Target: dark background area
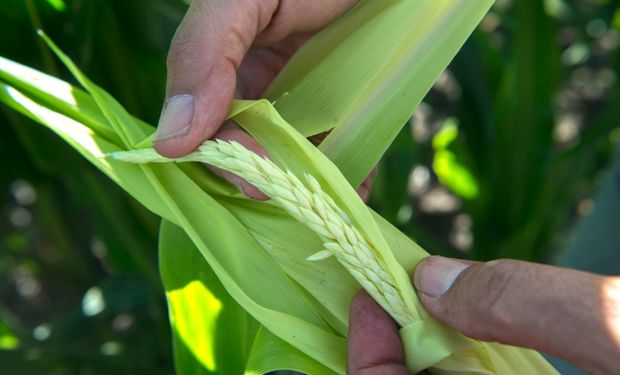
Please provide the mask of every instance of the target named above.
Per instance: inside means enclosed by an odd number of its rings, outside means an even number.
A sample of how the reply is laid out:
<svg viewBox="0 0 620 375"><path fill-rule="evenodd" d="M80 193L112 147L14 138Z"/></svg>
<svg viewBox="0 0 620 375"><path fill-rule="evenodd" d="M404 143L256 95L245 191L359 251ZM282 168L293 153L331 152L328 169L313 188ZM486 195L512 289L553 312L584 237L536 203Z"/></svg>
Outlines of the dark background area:
<svg viewBox="0 0 620 375"><path fill-rule="evenodd" d="M577 223L589 213L620 134L618 127L620 117L619 86L620 7L613 1L596 0L498 1L402 131L381 164L369 205L431 252L483 260L505 257L556 263L570 243ZM0 161L0 363L5 374L172 374L170 339L164 295L158 277L156 244L158 220L94 169L52 133L0 105ZM33 32L42 27L93 81L105 88L135 115L155 125L162 104L165 81L165 57L171 37L187 6L181 0L3 0L0 17L4 32L0 34L0 55L74 82ZM596 257L596 246L574 250L580 263Z"/></svg>

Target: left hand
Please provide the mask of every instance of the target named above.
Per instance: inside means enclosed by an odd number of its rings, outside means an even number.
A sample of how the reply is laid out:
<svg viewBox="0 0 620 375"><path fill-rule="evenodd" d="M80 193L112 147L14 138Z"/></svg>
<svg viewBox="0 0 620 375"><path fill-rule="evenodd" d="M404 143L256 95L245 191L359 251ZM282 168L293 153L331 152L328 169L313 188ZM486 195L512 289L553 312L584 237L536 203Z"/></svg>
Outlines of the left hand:
<svg viewBox="0 0 620 375"><path fill-rule="evenodd" d="M580 271L514 260L499 260L483 263L432 256L424 259L416 267L413 277L420 301L429 313L445 324L472 338L528 348L551 354L577 366L589 373L610 374L618 372L617 361L620 355L620 277L603 276ZM407 374L403 350L396 323L364 292L360 292L353 299L350 312L348 366L349 375L396 375Z"/></svg>
<svg viewBox="0 0 620 375"><path fill-rule="evenodd" d="M250 150L266 157L266 152L257 142L232 122L223 123L229 111L233 98L255 99L260 97L271 82L300 46L316 32L339 18L356 4L358 0L323 0L305 1L261 0L193 0L173 39L167 61L168 70L165 103L154 142L154 149L162 155L171 158L187 155L207 139L235 140ZM255 199L268 199L258 189L233 174L212 168L218 174L236 186L246 195Z"/></svg>

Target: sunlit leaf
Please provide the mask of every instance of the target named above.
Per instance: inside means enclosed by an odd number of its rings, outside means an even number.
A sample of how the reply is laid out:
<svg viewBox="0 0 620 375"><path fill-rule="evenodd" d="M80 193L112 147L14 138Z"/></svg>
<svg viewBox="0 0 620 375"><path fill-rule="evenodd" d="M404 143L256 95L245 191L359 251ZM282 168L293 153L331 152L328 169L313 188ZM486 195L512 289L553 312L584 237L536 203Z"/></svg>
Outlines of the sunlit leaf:
<svg viewBox="0 0 620 375"><path fill-rule="evenodd" d="M478 185L473 175L466 166L459 162L457 155L449 149L450 145L458 138L458 124L456 119L448 119L434 137L432 142L434 151L433 170L438 177L441 183L450 188L453 192L462 197L467 199L471 199L476 197L478 193Z"/></svg>
<svg viewBox="0 0 620 375"><path fill-rule="evenodd" d="M423 98L492 4L492 0L417 0L413 1L363 1L352 12L321 32L299 51L268 90L267 97L275 102L275 106L284 119L306 136L334 129L319 147L339 168L352 185L358 186L374 167Z"/></svg>
<svg viewBox="0 0 620 375"><path fill-rule="evenodd" d="M13 333L11 331L7 324L1 321L0 322L0 350L14 350L20 347L20 341L18 337Z"/></svg>
<svg viewBox="0 0 620 375"><path fill-rule="evenodd" d="M170 164L156 165L132 165L105 158L108 153L147 144L153 132L129 115L119 103L85 77L70 60L47 39L46 40L87 91L92 101L81 101L88 108L97 108L102 116L93 111L81 120L64 97L43 95L35 83L24 83L12 73L2 86L0 99L53 130L139 201L163 218L161 255L162 274L171 308L177 358L198 374L219 370L219 349L234 357L234 344L213 344L221 332L227 333L227 324L220 324L229 303L243 316L251 316L261 327L250 352L250 364L265 368L277 365L309 372L345 374L348 303L358 287L346 269L330 258L318 263L305 260L323 247L316 235L272 203L251 201L230 189L207 170ZM235 101L229 117L251 134L267 151L277 166L299 176L310 174L373 249L373 254L383 262L414 321L400 331L408 353L407 360L410 371L417 372L428 368L439 373L509 373L532 365L538 373L553 372L535 352L470 339L430 318L415 295L409 274L415 264L428 253L366 207L354 190L355 181L370 170L421 97L490 5L488 1L434 2L425 0L388 3L367 1L321 35L346 35L360 27L369 38L356 34L355 50L370 51L369 59L383 51L360 48L359 41L382 48L381 40L391 41L405 31L415 29L413 40L424 40L420 45L405 43L394 53L415 66L396 64L386 71L390 76L365 77L379 84L367 92L373 100L359 101L348 99L335 109L358 118L375 118L359 128L354 121L338 127L325 142L324 154L288 123L268 100ZM313 91L304 89L305 72L291 76L305 61L298 59L291 64L288 77L277 84L284 92L276 103L282 112L295 113L298 119L312 118L309 108L305 114L301 97L313 98ZM355 57L335 52L339 59L324 59L316 64L327 73ZM408 87L417 94L410 96L390 83L411 76L418 73L419 83ZM336 92L357 92L337 79L326 80ZM254 334L249 330L233 336L233 343L245 342ZM391 27L387 38L376 39L377 26ZM378 115L386 116L388 126L378 126ZM425 45L415 57L409 51ZM400 103L390 115L390 102ZM377 135L374 145L364 137ZM314 131L327 124L315 122ZM246 350L239 352L242 364ZM58 114L56 107L68 110ZM94 126L96 117L103 124ZM298 93L300 98L290 101Z"/></svg>
<svg viewBox="0 0 620 375"><path fill-rule="evenodd" d="M64 1L65 0L46 0L49 5L59 12L63 12L66 11L67 7Z"/></svg>

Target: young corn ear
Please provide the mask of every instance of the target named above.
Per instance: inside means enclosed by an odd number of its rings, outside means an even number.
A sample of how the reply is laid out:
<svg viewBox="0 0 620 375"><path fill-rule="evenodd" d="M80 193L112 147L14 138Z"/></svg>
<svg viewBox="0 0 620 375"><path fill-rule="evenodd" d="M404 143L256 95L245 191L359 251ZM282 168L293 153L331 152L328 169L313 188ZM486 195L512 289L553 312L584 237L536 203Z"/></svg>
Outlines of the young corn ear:
<svg viewBox="0 0 620 375"><path fill-rule="evenodd" d="M339 208L332 198L323 191L319 183L313 176L306 174L304 183L290 171L284 171L271 161L253 153L237 142L216 140L203 143L196 151L181 158L172 159L161 156L152 149L144 149L108 154L112 158L128 162L142 164L146 163L187 162L191 161L207 163L240 176L259 189L292 216L307 226L321 238L325 248L307 259L315 261L327 258L333 255L371 296L403 327L414 322L414 317L407 308L393 278L381 260L376 257L371 245L352 224L345 212Z"/></svg>

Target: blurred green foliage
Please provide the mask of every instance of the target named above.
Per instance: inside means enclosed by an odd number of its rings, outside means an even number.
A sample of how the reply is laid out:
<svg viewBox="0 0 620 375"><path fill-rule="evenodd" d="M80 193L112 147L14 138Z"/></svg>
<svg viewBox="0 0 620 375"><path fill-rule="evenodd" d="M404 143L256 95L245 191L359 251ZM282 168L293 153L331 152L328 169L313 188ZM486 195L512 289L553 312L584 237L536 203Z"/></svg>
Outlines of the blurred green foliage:
<svg viewBox="0 0 620 375"><path fill-rule="evenodd" d="M597 0L524 2L499 0L425 100L383 160L369 204L432 252L481 259L507 257L544 261L564 245L574 223L587 212L602 171L610 160L620 115L620 87L616 81L620 68L620 8L612 1ZM52 374L171 373L173 368L166 308L157 266L157 219L82 160L61 140L5 107L0 107L0 120L4 136L0 138L0 255L0 361L6 374ZM109 91L133 114L151 123L156 123L163 97L165 81L165 57L170 39L187 6L181 0L4 0L0 20L7 32L0 34L0 55L72 81L35 35L34 29L43 28L89 77Z"/></svg>
<svg viewBox="0 0 620 375"><path fill-rule="evenodd" d="M612 131L618 127L620 91L618 84L620 31L614 20L619 12L616 3L608 1L574 1L549 0L540 2L498 1L410 121L410 134L403 133L386 156L372 203L380 213L416 237L423 247L442 253L481 259L505 257L544 261L565 244L570 228L587 211L601 171L609 161L618 133Z"/></svg>
<svg viewBox="0 0 620 375"><path fill-rule="evenodd" d="M0 156L4 162L0 174L0 322L0 355L4 374L97 374L126 373L134 374L173 373L171 341L163 292L158 273L156 242L159 220L96 171L52 133L2 107L0 114L4 135L0 141ZM165 84L165 56L171 36L185 9L183 2L145 0L131 2L95 0L73 1L6 0L0 12L0 18L6 31L0 37L0 55L4 56L70 80L35 34L35 28L45 28L87 73L123 102L134 114L153 123L157 118Z"/></svg>

